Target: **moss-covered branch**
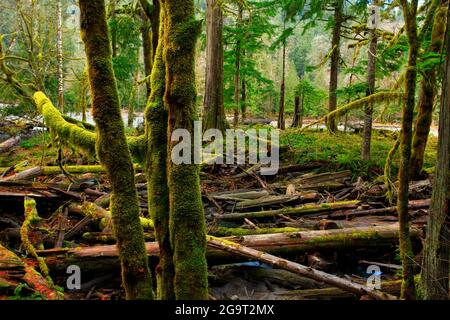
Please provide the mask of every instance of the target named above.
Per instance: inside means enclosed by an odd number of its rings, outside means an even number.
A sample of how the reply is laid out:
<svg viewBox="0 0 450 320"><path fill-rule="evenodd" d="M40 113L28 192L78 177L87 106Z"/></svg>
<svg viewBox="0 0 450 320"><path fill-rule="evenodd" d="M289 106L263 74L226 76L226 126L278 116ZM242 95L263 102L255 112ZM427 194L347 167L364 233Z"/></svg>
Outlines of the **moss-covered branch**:
<svg viewBox="0 0 450 320"><path fill-rule="evenodd" d="M342 116L349 111L365 107L368 103L373 105L378 103L392 101L396 101L404 96L404 93L394 92L379 92L363 98L357 100L340 107L334 111L329 113L320 119L309 124L300 129L299 132L301 132L308 128L320 123L324 122L330 117Z"/></svg>

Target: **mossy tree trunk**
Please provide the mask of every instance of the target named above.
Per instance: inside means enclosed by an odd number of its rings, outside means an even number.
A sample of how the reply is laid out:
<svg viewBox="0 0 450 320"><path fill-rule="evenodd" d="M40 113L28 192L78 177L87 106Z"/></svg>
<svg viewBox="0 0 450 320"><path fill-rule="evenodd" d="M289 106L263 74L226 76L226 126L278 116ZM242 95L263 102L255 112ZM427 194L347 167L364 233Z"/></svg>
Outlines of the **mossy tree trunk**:
<svg viewBox="0 0 450 320"><path fill-rule="evenodd" d="M223 90L224 92L224 72L223 68L224 62L223 37L223 15L219 0L206 0L206 35L207 39L206 54L206 82L204 104L203 130L213 129L217 129L223 132L229 127L225 116Z"/></svg>
<svg viewBox="0 0 450 320"><path fill-rule="evenodd" d="M344 0L337 0L334 6L334 22L333 26L332 43L331 66L330 71L329 94L329 112L336 110L337 106L337 96L336 92L338 85L338 78L340 59L340 38L341 30L343 22L343 8ZM337 124L335 116L330 116L327 120L327 127L330 132L337 132Z"/></svg>
<svg viewBox="0 0 450 320"><path fill-rule="evenodd" d="M430 69L425 70L420 85L420 92L418 106L418 113L414 129L412 158L411 161L410 175L411 179L420 179L423 167L425 151L432 122L433 108L436 97L437 77L436 73L439 66L435 66ZM433 28L431 34L431 42L429 46L429 51L434 53L439 54L441 50L445 30L446 12L446 8L439 8L435 16Z"/></svg>
<svg viewBox="0 0 450 320"><path fill-rule="evenodd" d="M377 43L377 31L375 27L370 33L370 42L368 54L368 64L367 68L368 78L368 86L366 96L369 96L375 93L376 77L376 65ZM373 112L373 104L369 104L365 106L364 129L364 136L362 148L362 161L370 161L371 145L372 132ZM377 1L373 2L378 5Z"/></svg>
<svg viewBox="0 0 450 320"><path fill-rule="evenodd" d="M449 241L450 237L450 228L449 224L450 220L450 21L447 21L446 50L445 70L442 87L440 119L439 122L439 132L438 155L431 205L429 213L424 251L424 257L422 269L422 286L425 299L440 299L445 300L449 299L449 275L450 245ZM450 13L450 3L447 12Z"/></svg>
<svg viewBox="0 0 450 320"><path fill-rule="evenodd" d="M57 49L58 71L58 107L61 112L64 113L64 79L63 66L64 62L63 61L63 37L62 32L63 34L62 27L62 0L57 0L56 3L57 25Z"/></svg>
<svg viewBox="0 0 450 320"><path fill-rule="evenodd" d="M164 104L165 84L165 65L163 59L163 43L161 40L157 48L151 78L151 93L145 113L146 125L146 132L148 147L146 170L148 185L149 212L151 213L155 227L155 233L160 249L159 263L156 269L157 285L157 298L164 300L172 300L175 298L174 289L174 277L173 254L170 242L169 217L169 192L167 182L167 167L166 163L167 159L167 136L168 114ZM159 39L163 40L164 24L164 14L162 10L161 13Z"/></svg>
<svg viewBox="0 0 450 320"><path fill-rule="evenodd" d="M96 150L102 165L106 168L112 191L111 202L111 214L121 262L123 285L125 289L127 299L149 299L153 298L151 275L148 266L148 260L145 249L143 231L139 218L139 205L134 180L134 172L129 149L126 140L124 126L121 116L116 82L112 66L112 54L109 39L104 0L79 0L81 15L81 34L87 56L88 70L92 98L93 116L97 126L97 137Z"/></svg>
<svg viewBox="0 0 450 320"><path fill-rule="evenodd" d="M418 50L417 23L416 19L417 13L418 0L406 1L408 0L401 0L400 2L403 10L409 46L409 55L405 81L405 101L403 106L401 136L400 146L401 150L401 156L399 174L399 186L397 203L399 220L400 236L400 251L403 273L403 280L402 284L401 297L405 299L415 299L416 295L414 280L414 265L415 265L410 234L408 203L409 193L409 174L411 155L413 114L415 103L415 94L417 74L417 60Z"/></svg>
<svg viewBox="0 0 450 320"><path fill-rule="evenodd" d="M175 271L174 288L176 299L208 299L207 283L206 244L205 221L201 197L199 175L199 166L195 164L175 164L168 158L168 177L170 216L170 233ZM172 142L170 138L173 132L178 129L188 130L193 135L196 112L195 102L196 94L194 68L195 70L195 50L197 38L201 31L201 23L195 20L193 0L162 0L165 13L164 42L164 60L166 67L166 80L165 103L169 111L168 150L169 155L177 142Z"/></svg>

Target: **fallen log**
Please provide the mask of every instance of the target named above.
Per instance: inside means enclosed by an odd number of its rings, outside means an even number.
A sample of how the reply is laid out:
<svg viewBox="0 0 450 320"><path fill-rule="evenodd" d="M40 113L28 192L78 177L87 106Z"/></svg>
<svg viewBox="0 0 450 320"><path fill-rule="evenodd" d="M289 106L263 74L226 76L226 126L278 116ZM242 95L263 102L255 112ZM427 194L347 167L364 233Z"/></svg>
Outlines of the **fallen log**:
<svg viewBox="0 0 450 320"><path fill-rule="evenodd" d="M284 300L319 300L350 299L354 299L358 297L354 293L347 291L334 287L329 287L327 288L306 289L298 290L292 290L284 292L279 292L274 294ZM387 281L381 283L381 291L385 292L392 295L398 296L400 293L401 281Z"/></svg>
<svg viewBox="0 0 450 320"><path fill-rule="evenodd" d="M396 297L369 287L340 278L334 275L323 272L273 255L235 243L228 240L207 236L208 246L212 247L260 261L281 269L296 273L314 280L319 281L352 293L360 295L367 295L376 300L396 300Z"/></svg>
<svg viewBox="0 0 450 320"><path fill-rule="evenodd" d="M244 200L237 203L235 207L235 209L241 210L242 209L248 209L252 208L263 207L273 205L288 203L299 199L301 197L298 195L279 195L275 196L268 196L260 198L248 200Z"/></svg>
<svg viewBox="0 0 450 320"><path fill-rule="evenodd" d="M343 202L325 203L317 205L318 204L307 204L297 207L274 210L252 212L234 213L230 213L220 214L214 215L215 218L221 220L242 220L246 218L263 218L272 217L280 215L287 215L285 216L293 215L300 216L313 213L317 213L340 210L343 209L353 209L357 208L360 202L358 201L345 201Z"/></svg>
<svg viewBox="0 0 450 320"><path fill-rule="evenodd" d="M62 294L54 289L41 274L36 271L32 266L24 262L15 254L4 247L0 244L0 292L7 293L14 291L15 288L24 282L34 291L39 293L44 298L49 300L62 299Z"/></svg>
<svg viewBox="0 0 450 320"><path fill-rule="evenodd" d="M17 145L18 145L21 140L21 136L14 136L16 137L12 137L1 143L0 144L0 153L6 152L13 147Z"/></svg>
<svg viewBox="0 0 450 320"><path fill-rule="evenodd" d="M244 246L275 254L289 254L326 249L341 249L346 248L390 246L398 242L398 223L387 226L377 227L367 227L330 230L304 231L300 232L264 235L252 235L236 237L229 237L223 239L238 243ZM60 269L71 263L83 264L87 269L98 268L104 268L109 269L118 267L118 252L115 245L104 245L102 246L73 248L67 249L53 249L37 251L40 256L45 257L47 265L52 269ZM207 255L209 263L236 260L234 256L208 246ZM159 248L157 242L147 242L145 246L149 257L159 257ZM411 227L411 237L418 237L422 235L419 229Z"/></svg>
<svg viewBox="0 0 450 320"><path fill-rule="evenodd" d="M397 214L397 208L395 205L394 207L380 208L376 209L358 210L348 210L341 212L336 212L331 214L325 215L320 214L316 216L320 218L334 219L338 220L341 219L345 219L357 217L370 216L388 215ZM409 210L414 210L425 209L429 208L431 202L430 198L425 200L413 200L409 201Z"/></svg>

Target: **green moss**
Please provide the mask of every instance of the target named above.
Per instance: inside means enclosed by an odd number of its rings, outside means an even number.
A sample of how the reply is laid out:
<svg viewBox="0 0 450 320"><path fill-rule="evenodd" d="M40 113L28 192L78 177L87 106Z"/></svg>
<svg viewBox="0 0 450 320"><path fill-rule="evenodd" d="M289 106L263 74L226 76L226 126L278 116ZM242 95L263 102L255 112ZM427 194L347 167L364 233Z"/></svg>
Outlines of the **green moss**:
<svg viewBox="0 0 450 320"><path fill-rule="evenodd" d="M240 236L247 235L268 234L281 233L294 232L298 232L303 230L301 229L288 227L282 228L263 228L255 229L235 228L217 227L210 231L210 233L216 236L222 237L229 236Z"/></svg>
<svg viewBox="0 0 450 320"><path fill-rule="evenodd" d="M85 47L91 91L93 116L96 123L97 134L95 148L102 165L106 168L112 191L111 196L111 212L114 233L116 238L122 272L122 282L125 289L127 299L153 299L152 283L144 241L143 230L139 220L139 205L134 180L134 172L120 109L118 93L112 65L110 41L107 26L104 0L79 0L81 16L81 34Z"/></svg>

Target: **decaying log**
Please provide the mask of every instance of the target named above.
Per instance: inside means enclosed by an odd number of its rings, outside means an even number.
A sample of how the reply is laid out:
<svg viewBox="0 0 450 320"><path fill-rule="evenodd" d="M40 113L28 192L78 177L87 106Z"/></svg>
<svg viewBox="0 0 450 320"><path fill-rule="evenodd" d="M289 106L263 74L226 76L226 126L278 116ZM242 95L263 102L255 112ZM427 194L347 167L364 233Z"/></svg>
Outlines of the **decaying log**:
<svg viewBox="0 0 450 320"><path fill-rule="evenodd" d="M301 275L330 285L341 289L350 292L360 295L367 295L374 299L381 300L396 300L397 298L391 295L345 279L340 278L334 275L323 272L279 257L232 242L228 240L207 236L208 246L212 247L260 261L281 269L296 273Z"/></svg>
<svg viewBox="0 0 450 320"><path fill-rule="evenodd" d="M274 293L277 296L281 299L290 300L320 300L343 299L355 299L358 297L354 293L347 291L334 287L329 287L327 288L308 289L298 290L294 290L283 292ZM400 293L401 281L387 281L381 283L381 291L393 295L398 296Z"/></svg>
<svg viewBox="0 0 450 320"><path fill-rule="evenodd" d="M320 217L324 217L328 219L345 219L357 217L369 216L386 215L390 215L395 214L395 216L397 212L397 208L395 205L394 207L380 208L376 209L358 210L346 210L342 212L336 212L331 214L325 215L317 215ZM429 208L431 200L427 199L425 200L411 200L409 203L409 209L412 210L426 209Z"/></svg>
<svg viewBox="0 0 450 320"><path fill-rule="evenodd" d="M240 201L241 202L236 203L235 209L241 210L242 209L247 209L268 206L278 204L282 204L291 202L299 199L301 197L298 195L275 195L273 196L268 196L256 199Z"/></svg>
<svg viewBox="0 0 450 320"><path fill-rule="evenodd" d="M262 235L253 235L234 237L228 237L223 239L238 243L244 246L275 254L286 254L325 249L349 248L362 247L377 247L395 244L398 240L398 224L395 223L388 226L376 227L367 227L330 230L304 231L300 232ZM38 251L39 255L45 257L48 265L51 269L58 269L70 263L85 263L89 268L93 267L93 261L98 262L98 268L106 266L110 268L118 266L117 249L115 245L100 246L64 249L54 249ZM208 246L207 257L210 262L236 260L234 256ZM159 248L157 242L146 242L146 250L149 257L157 257L159 254ZM411 237L418 237L422 235L420 230L413 227L411 230ZM100 263L103 259L104 264Z"/></svg>
<svg viewBox="0 0 450 320"><path fill-rule="evenodd" d="M21 137L19 136L14 136L16 137L12 137L1 143L0 144L0 153L6 152L13 147L17 145L21 141Z"/></svg>
<svg viewBox="0 0 450 320"><path fill-rule="evenodd" d="M344 209L353 209L357 208L360 202L358 201L345 201L343 202L328 203L318 204L306 204L298 207L278 209L279 210L260 211L254 212L232 213L228 213L217 215L215 215L215 218L221 220L242 220L245 218L264 218L277 216L281 214L286 216L293 215L299 216L313 213L317 213L333 211Z"/></svg>
<svg viewBox="0 0 450 320"><path fill-rule="evenodd" d="M41 274L40 274L31 266L23 261L16 255L12 252L8 250L0 244L0 292L12 292L20 283L24 282L28 284L30 288L37 292L39 292L43 298L50 300L61 299L63 295L52 288L52 287Z"/></svg>

